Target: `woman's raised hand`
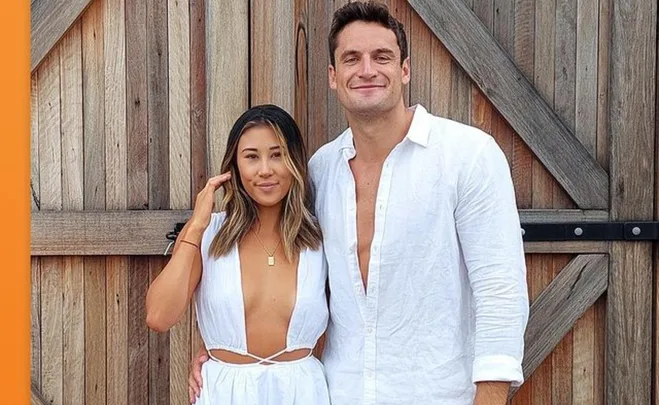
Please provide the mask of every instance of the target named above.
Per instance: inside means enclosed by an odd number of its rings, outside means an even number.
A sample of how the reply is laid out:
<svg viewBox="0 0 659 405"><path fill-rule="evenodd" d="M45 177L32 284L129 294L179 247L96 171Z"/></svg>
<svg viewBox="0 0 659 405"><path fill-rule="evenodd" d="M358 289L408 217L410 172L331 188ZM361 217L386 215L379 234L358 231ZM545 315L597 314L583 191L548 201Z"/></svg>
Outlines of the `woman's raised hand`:
<svg viewBox="0 0 659 405"><path fill-rule="evenodd" d="M197 195L195 204L193 214L189 222L197 229L204 229L209 225L214 202L214 197L215 193L222 184L231 178L231 172L227 172L222 174L212 177L207 181L206 185Z"/></svg>

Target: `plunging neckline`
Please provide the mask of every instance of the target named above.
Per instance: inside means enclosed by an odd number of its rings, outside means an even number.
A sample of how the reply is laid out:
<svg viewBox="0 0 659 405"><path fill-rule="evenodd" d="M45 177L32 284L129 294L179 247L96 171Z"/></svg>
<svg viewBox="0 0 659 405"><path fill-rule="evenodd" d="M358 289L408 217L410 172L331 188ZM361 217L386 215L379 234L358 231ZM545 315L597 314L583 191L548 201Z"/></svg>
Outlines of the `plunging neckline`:
<svg viewBox="0 0 659 405"><path fill-rule="evenodd" d="M239 301L240 305L240 311L242 314L242 329L245 353L249 353L247 334L247 329L246 325L247 321L247 316L245 308L245 297L243 287L241 261L238 244L236 243L234 247L235 263L235 269L237 276L238 289L240 297ZM292 311L288 322L285 340L286 340L286 345L285 352L289 351L290 346L290 333L294 318L298 305L301 277L300 272L303 267L302 264L306 248L300 251L298 258L298 263L296 269L296 282L295 297Z"/></svg>

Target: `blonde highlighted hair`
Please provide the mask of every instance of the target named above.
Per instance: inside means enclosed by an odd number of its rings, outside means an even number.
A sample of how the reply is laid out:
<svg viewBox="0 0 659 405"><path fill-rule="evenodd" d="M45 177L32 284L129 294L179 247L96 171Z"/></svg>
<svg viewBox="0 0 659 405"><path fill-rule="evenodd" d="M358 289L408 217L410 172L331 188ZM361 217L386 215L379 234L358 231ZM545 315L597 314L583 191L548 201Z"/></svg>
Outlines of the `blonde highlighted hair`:
<svg viewBox="0 0 659 405"><path fill-rule="evenodd" d="M261 105L249 109L236 121L230 132L221 168L221 173L232 172L231 180L223 184L224 194L222 201L222 208L226 213L225 221L211 243L209 251L212 257L222 256L229 252L235 244L239 243L258 221L257 208L256 204L246 191L241 181L237 166L238 144L243 133L251 128L262 126L271 128L279 141L283 160L285 165L291 173L293 180L289 191L283 201L279 224L282 246L288 260L293 261L296 255L305 248L316 250L320 247L322 236L318 222L314 214L314 193L307 173L307 155L302 136L295 121L285 110L273 105Z"/></svg>

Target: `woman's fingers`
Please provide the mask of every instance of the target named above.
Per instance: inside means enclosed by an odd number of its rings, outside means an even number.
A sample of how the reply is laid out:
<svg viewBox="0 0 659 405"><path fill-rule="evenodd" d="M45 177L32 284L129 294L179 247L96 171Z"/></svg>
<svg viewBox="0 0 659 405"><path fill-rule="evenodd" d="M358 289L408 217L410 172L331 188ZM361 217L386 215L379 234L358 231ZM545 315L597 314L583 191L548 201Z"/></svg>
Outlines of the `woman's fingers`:
<svg viewBox="0 0 659 405"><path fill-rule="evenodd" d="M216 189L223 183L227 181L231 178L231 172L227 172L210 178L208 181L207 185L211 186L215 189Z"/></svg>

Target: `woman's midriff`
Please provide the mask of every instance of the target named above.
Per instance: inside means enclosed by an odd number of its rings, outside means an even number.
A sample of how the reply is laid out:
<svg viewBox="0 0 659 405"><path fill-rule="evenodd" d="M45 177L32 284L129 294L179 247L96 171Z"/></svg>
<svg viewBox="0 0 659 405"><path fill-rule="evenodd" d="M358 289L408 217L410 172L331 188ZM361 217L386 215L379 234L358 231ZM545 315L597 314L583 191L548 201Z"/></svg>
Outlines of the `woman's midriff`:
<svg viewBox="0 0 659 405"><path fill-rule="evenodd" d="M246 355L242 355L228 350L216 349L218 350L210 350L210 354L215 358L223 362L235 364L250 364L260 362L258 360ZM308 356L313 351L310 349L305 348L283 353L271 360L278 362L287 362L302 359ZM274 364L268 361L261 363L265 365ZM269 356L259 356L264 358Z"/></svg>

